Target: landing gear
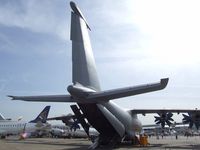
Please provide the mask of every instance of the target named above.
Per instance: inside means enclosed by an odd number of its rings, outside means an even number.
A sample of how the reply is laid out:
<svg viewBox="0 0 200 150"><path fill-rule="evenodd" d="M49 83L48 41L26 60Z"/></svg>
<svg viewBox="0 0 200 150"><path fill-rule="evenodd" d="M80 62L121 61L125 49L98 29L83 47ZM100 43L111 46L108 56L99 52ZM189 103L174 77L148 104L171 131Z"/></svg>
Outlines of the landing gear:
<svg viewBox="0 0 200 150"><path fill-rule="evenodd" d="M132 145L140 145L140 141L137 136L133 136L135 137L131 140Z"/></svg>

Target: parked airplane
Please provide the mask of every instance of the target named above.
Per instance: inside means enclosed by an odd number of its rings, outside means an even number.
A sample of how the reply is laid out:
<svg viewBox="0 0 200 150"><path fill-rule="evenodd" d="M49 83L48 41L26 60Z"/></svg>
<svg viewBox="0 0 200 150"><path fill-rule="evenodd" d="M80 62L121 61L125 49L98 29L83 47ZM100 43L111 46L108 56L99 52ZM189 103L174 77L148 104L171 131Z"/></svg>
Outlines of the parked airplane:
<svg viewBox="0 0 200 150"><path fill-rule="evenodd" d="M94 129L92 129L94 128L90 129L89 133L89 137L84 130L85 129L81 129L71 130L71 127L64 125L52 125L51 128L50 133L52 136L53 137L68 138L89 138L93 139L98 136L99 133Z"/></svg>
<svg viewBox="0 0 200 150"><path fill-rule="evenodd" d="M0 115L0 122L7 121L11 121L11 119L9 118L5 118L1 113Z"/></svg>
<svg viewBox="0 0 200 150"><path fill-rule="evenodd" d="M20 138L25 138L29 136L34 133L35 134L39 134L44 131L48 129L49 129L50 126L46 122L47 117L49 112L50 106L46 106L43 110L35 119L30 121L31 122L17 121L5 120L3 116L3 120L5 121L0 121L0 134L1 138L5 138L6 136L13 135L19 135L22 137Z"/></svg>
<svg viewBox="0 0 200 150"><path fill-rule="evenodd" d="M61 126L52 126L52 128L51 132L52 136L64 137L73 138L85 138L87 137L93 139L99 135L99 134L94 128L90 127L90 129L87 134L79 125L80 123L76 117L76 116L69 113L69 114L56 117L47 118L48 121L53 120L62 120L62 121L65 125L65 127Z"/></svg>
<svg viewBox="0 0 200 150"><path fill-rule="evenodd" d="M168 81L168 78L164 78L160 80L160 82L142 85L116 89L104 91L101 90L99 82L97 75L96 67L90 42L88 31L90 28L85 18L80 10L74 2L69 2L72 10L71 15L71 33L70 38L72 41L72 83L74 84L68 86L69 95L56 95L34 96L9 96L14 100L18 100L44 102L76 102L78 105L70 105L77 118L87 133L89 130L89 126L85 119L100 133L96 140L90 148L94 149L100 145L112 146L120 142L124 139L134 139L137 132L140 132L142 127L141 123L137 116L137 114L155 113L164 114L168 112L188 112L188 110L142 110L144 109L136 110L130 110L128 111L115 104L112 100L125 97L164 89L167 85ZM166 115L161 115L160 119L165 116Z"/></svg>
<svg viewBox="0 0 200 150"><path fill-rule="evenodd" d="M73 129L74 130L78 129L76 128L80 129L79 122L75 116L76 115L72 115L70 112L69 114L55 117L47 118L47 121L56 120L60 120L67 126L69 126L71 130Z"/></svg>

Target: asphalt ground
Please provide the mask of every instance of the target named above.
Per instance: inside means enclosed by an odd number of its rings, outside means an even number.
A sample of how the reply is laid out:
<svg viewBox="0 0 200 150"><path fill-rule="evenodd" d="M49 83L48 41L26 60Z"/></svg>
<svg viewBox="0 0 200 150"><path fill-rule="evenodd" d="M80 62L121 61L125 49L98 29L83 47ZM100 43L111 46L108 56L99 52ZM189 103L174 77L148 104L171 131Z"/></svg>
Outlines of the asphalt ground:
<svg viewBox="0 0 200 150"><path fill-rule="evenodd" d="M18 137L9 137L6 139L0 140L0 150L87 150L91 143L88 139L68 139L38 138L32 138L24 140L18 140ZM123 144L118 148L114 148L117 150L125 150L129 149L138 150L155 150L153 149L160 150L192 150L190 149L196 150L200 150L200 138L199 136L193 137L188 137L179 136L177 140L174 136L169 136L167 137L156 139L158 138L154 137L148 138L149 145L145 146L134 146L130 144ZM104 149L106 148L101 148Z"/></svg>

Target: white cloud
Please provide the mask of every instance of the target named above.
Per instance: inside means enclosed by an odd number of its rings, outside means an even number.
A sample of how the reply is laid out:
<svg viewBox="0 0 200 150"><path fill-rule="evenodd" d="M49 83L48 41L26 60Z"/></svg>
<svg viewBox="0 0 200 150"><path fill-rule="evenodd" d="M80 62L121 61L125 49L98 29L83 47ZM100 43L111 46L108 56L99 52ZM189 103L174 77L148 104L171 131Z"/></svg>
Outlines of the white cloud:
<svg viewBox="0 0 200 150"><path fill-rule="evenodd" d="M7 1L0 6L0 23L7 26L14 26L22 28L25 28L35 32L42 32L46 33L55 34L62 38L66 39L67 27L68 24L66 23L67 15L63 13L62 14L57 11L59 10L57 5L54 5L53 1L43 0L45 1L29 1L23 0L15 2L11 1Z"/></svg>
<svg viewBox="0 0 200 150"><path fill-rule="evenodd" d="M156 59L161 62L166 64L175 65L177 64L182 65L189 64L194 65L195 63L199 63L200 52L199 51L200 47L199 43L200 37L200 22L199 17L200 11L199 9L200 5L200 1L184 1L180 0L174 1L161 1L155 0L157 1L136 1L136 4L134 8L135 12L134 19L134 24L136 24L138 28L148 39L148 44L145 40L142 45L148 45L144 47L149 50L148 55L154 59Z"/></svg>

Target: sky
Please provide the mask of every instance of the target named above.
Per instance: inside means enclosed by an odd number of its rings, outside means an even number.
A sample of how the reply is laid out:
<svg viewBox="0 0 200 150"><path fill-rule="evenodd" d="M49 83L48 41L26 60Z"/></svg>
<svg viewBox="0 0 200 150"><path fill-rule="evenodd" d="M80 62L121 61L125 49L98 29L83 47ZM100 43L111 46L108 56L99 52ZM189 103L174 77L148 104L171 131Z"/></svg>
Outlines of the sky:
<svg viewBox="0 0 200 150"><path fill-rule="evenodd" d="M200 37L200 2L196 0L191 1L181 0L170 0L166 1L156 0L149 1L133 0L120 0L116 1L112 0L98 0L94 1L88 0L75 0L76 4L80 7L91 28L90 36L99 77L101 84L101 88L105 90L156 82L163 78L169 77L169 82L165 90L114 100L117 104L127 109L160 109L164 108L187 109L191 109L200 108L200 95L199 91L200 87L200 43L199 45ZM6 117L15 120L21 116L28 121L36 117L43 108L47 105L52 105L49 116L54 117L72 112L70 109L70 104L64 103L42 103L18 101L12 101L6 95L37 95L68 94L67 90L67 86L71 84L72 73L71 62L70 20L71 11L68 0L59 1L57 0L45 0L41 1L37 0L0 0L0 112ZM152 124L154 121L153 115L148 115L144 117L139 115L143 124ZM182 115L175 115L176 121L181 121Z"/></svg>

